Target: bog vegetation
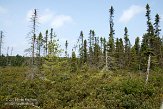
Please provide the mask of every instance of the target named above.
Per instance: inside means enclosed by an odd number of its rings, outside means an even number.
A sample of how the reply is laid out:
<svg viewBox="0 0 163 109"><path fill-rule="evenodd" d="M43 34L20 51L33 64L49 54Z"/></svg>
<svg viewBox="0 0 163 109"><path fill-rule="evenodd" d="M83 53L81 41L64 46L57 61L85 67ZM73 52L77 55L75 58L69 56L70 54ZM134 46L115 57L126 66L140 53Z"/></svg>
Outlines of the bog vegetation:
<svg viewBox="0 0 163 109"><path fill-rule="evenodd" d="M70 108L77 109L126 109L159 109L161 105L163 97L163 40L160 33L160 17L157 13L153 21L151 21L151 12L150 7L147 3L145 16L147 19L146 23L147 25L147 30L144 35L136 38L135 43L131 46L127 27L124 28L124 33L123 38L115 38L114 21L114 9L112 6L109 10L109 23L110 29L108 38L97 36L94 30L90 30L88 38L84 36L84 32L81 31L77 40L77 44L72 49L72 54L69 54L68 49L69 42L66 39L65 44L64 57L59 55L64 52L60 48L58 40L52 28L46 31L44 36L42 31L37 35L35 31L38 19L37 10L35 9L31 18L33 27L31 31L31 48L27 49L31 56L27 57L18 55L16 56L9 56L8 53L5 57L1 52L1 48L3 39L3 32L1 32L0 43L0 107L3 109L33 109L37 108L44 109L63 109L61 108L70 109ZM140 37L142 37L142 41L140 41Z"/></svg>

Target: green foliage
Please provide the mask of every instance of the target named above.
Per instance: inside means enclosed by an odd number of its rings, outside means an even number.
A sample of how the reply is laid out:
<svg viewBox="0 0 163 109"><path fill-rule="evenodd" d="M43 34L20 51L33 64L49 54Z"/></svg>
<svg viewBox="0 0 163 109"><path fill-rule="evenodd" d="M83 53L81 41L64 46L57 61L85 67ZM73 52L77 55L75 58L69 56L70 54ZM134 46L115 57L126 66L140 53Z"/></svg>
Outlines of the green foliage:
<svg viewBox="0 0 163 109"><path fill-rule="evenodd" d="M160 101L163 97L162 94L163 90L162 86L163 82L162 73L163 75L163 70L159 68L157 72L152 72L149 79L149 84L145 85L144 76L139 76L139 74L130 72L130 77L126 71L122 70L111 73L107 72L100 72L95 69L89 69L76 73L64 72L66 73L55 73L57 74L45 79L40 78L39 76L31 80L26 79L25 73L29 68L13 67L9 67L7 68L0 68L0 81L1 85L0 92L0 107L7 107L21 109L34 109L37 107L27 106L10 106L4 105L5 101L10 99L17 98L21 99L22 98L30 99L31 98L36 99L38 102L37 106L44 109L61 108L75 108L73 109L80 108L92 108L113 109L118 108L127 109L125 108L132 109L136 108L141 109L156 109L160 107ZM49 74L46 70L45 73ZM64 62L66 61L61 60Z"/></svg>
<svg viewBox="0 0 163 109"><path fill-rule="evenodd" d="M0 66L4 66L2 67L7 66L21 66L25 64L25 60L26 60L28 59L24 57L19 55L13 56L6 56L2 55L1 57L0 55Z"/></svg>
<svg viewBox="0 0 163 109"><path fill-rule="evenodd" d="M151 23L150 12L151 12L150 7L147 3L146 7L147 27L147 32L143 36L141 46L139 37L136 38L134 46L131 46L127 27L124 30L124 40L117 38L114 43L114 24L113 20L114 14L114 10L112 6L109 10L110 16L110 22L109 20L110 28L109 39L107 42L104 36L100 38L100 45L99 42L99 37L96 35L94 30L90 30L88 41L84 39L83 31L80 32L80 36L78 40L79 52L79 56L76 56L76 51L72 52L71 58L68 57L68 44L67 39L65 45L65 57L60 57L61 50L59 48L58 40L55 39L56 35L53 33L53 29L51 27L49 39L48 41L48 30L46 31L44 39L43 37L41 31L37 38L35 32L32 38L33 56L33 62L38 59L38 62L36 66L25 67L27 61L31 57L13 56L0 56L0 80L0 108L17 109L33 109L37 108L48 109L71 109L69 108L78 109L124 109L156 109L160 107L160 103L163 98L163 71L162 67L163 55L163 42L160 37L160 30L159 26L160 18L158 14L156 14L154 24ZM15 98L22 99L34 99L38 102L34 105L10 105L5 103ZM146 84L144 79L147 75L141 71L146 71L148 56L151 55L151 66L148 84ZM105 65L108 65L105 70L100 71ZM44 57L41 56L42 50L44 50ZM36 50L37 49L36 59L34 58ZM31 74L32 79L28 79ZM35 42L37 45L35 48Z"/></svg>
<svg viewBox="0 0 163 109"><path fill-rule="evenodd" d="M72 72L76 72L77 70L77 60L75 52L72 52L71 64L71 68L70 71Z"/></svg>

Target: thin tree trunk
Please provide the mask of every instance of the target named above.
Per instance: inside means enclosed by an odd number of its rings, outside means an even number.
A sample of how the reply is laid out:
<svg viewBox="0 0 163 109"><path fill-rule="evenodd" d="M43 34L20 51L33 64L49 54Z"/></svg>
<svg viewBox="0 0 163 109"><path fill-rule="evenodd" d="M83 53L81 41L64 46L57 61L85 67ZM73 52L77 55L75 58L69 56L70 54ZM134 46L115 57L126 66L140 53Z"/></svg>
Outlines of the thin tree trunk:
<svg viewBox="0 0 163 109"><path fill-rule="evenodd" d="M37 12L35 8L34 11L34 16L31 17L33 17L32 20L33 24L33 28L31 29L33 29L33 33L32 44L32 65L34 65L34 60L35 62L34 58L35 54L35 46L36 36L36 32L35 34L36 30L36 26Z"/></svg>
<svg viewBox="0 0 163 109"><path fill-rule="evenodd" d="M147 84L149 76L150 66L151 58L150 53L148 59L147 71L146 80L146 84Z"/></svg>
<svg viewBox="0 0 163 109"><path fill-rule="evenodd" d="M1 30L0 42L0 57L2 55L1 51L2 47L2 40L3 32Z"/></svg>

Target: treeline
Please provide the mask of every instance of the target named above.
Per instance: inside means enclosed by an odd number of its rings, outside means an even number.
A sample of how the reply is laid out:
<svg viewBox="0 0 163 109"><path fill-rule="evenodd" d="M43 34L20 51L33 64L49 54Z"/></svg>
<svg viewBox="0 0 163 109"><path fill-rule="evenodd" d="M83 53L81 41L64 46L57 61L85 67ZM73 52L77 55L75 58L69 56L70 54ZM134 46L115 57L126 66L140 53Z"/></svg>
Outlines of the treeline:
<svg viewBox="0 0 163 109"><path fill-rule="evenodd" d="M28 61L29 58L28 57L24 57L19 55L13 56L6 56L2 55L1 57L0 55L0 66L4 67L7 66L21 66L28 65L27 59Z"/></svg>
<svg viewBox="0 0 163 109"><path fill-rule="evenodd" d="M81 31L80 36L78 40L79 54L79 59L78 64L80 67L85 64L86 64L91 67L102 68L105 66L110 70L115 69L124 69L141 70L146 71L149 58L150 56L150 64L152 69L160 67L160 69L163 65L163 39L161 39L160 30L161 32L160 25L160 18L159 14L156 14L155 17L154 23L152 23L151 18L151 12L150 7L147 3L146 8L146 15L145 15L147 19L146 24L147 22L147 30L142 37L142 41L140 41L140 37L136 37L135 42L133 45L131 45L128 32L128 28L126 26L124 29L124 33L123 38L115 38L114 21L113 23L114 15L114 9L112 6L109 11L110 17L109 23L110 27L109 38L107 39L104 37L99 37L96 35L94 30L90 30L88 39L84 39L83 31ZM72 53L73 57L74 53Z"/></svg>
<svg viewBox="0 0 163 109"><path fill-rule="evenodd" d="M124 26L124 33L123 38L116 38L115 36L114 23L114 9L112 6L109 10L109 36L108 38L102 37L98 37L95 32L95 31L90 29L88 39L81 30L77 43L72 50L72 55L68 54L68 47L69 43L66 39L65 46L65 56L71 65L71 68L76 70L80 69L84 66L91 68L93 67L99 69L107 69L109 70L122 69L141 70L146 71L148 62L150 58L150 68L155 69L153 68L158 68L163 66L163 40L161 37L160 30L161 32L160 25L160 18L159 14L155 14L155 20L151 22L151 10L149 5L147 3L146 8L146 13L145 15L147 19L146 23L147 25L147 30L142 37L142 41L140 41L140 37L136 37L135 40L135 44L131 45L128 32L128 28ZM28 50L28 51L31 55L30 63L33 65L37 65L41 66L46 63L47 58L53 57L60 58L59 55L62 51L59 44L55 34L52 27L50 30L46 30L45 33L40 32L37 36L35 30L37 27L37 21L38 19L37 10L35 9L31 19L32 19L32 29L31 46ZM20 58L20 63L17 65L22 65L22 58ZM0 56L2 61L4 56ZM17 59L17 55L15 58ZM6 59L8 59L7 56Z"/></svg>
<svg viewBox="0 0 163 109"><path fill-rule="evenodd" d="M123 38L115 38L114 21L114 9L112 6L109 10L109 23L110 29L108 38L102 37L98 37L95 32L94 30L90 30L88 38L85 37L83 31L81 31L79 37L77 41L77 43L72 50L71 59L71 65L72 69L77 69L75 70L82 68L82 66L86 66L91 68L93 67L99 69L103 69L103 68L111 70L120 69L124 69L141 70L146 71L147 67L148 61L150 61L150 68L154 69L163 66L163 39L161 39L160 30L161 32L160 25L160 18L159 14L155 14L155 20L151 22L151 12L150 7L147 3L146 8L146 13L145 15L147 19L146 23L147 25L147 30L142 37L142 41L140 41L140 37L136 37L135 40L135 44L131 45L128 32L128 28L126 26L124 29L124 33ZM34 34L32 38L33 40L32 52L33 56L35 56L39 58L41 56L46 57L50 56L48 55L54 56L59 58L58 55L62 50L59 49L59 45L57 41L56 36L52 29L51 28L50 33L46 29L45 36L44 38L42 34L42 33L39 34L38 37ZM69 60L69 55L67 50L68 46L68 42L66 39L65 46L65 55ZM33 60L34 63L36 63L36 60ZM37 12L35 9L35 13ZM78 55L76 54L78 51Z"/></svg>

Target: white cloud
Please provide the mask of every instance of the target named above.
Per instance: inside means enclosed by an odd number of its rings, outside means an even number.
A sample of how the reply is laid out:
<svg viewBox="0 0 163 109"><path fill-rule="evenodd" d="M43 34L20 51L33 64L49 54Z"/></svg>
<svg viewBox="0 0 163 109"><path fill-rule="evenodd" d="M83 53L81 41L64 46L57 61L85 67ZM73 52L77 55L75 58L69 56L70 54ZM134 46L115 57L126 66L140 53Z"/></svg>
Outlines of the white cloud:
<svg viewBox="0 0 163 109"><path fill-rule="evenodd" d="M72 17L70 16L64 15L60 15L56 14L49 9L46 9L42 12L44 13L38 13L40 14L39 17L38 22L42 24L49 24L47 25L51 26L56 29L61 27L65 25L66 23L71 22L72 22ZM29 21L33 13L33 10L29 10L27 13L26 17L27 18L25 19Z"/></svg>
<svg viewBox="0 0 163 109"><path fill-rule="evenodd" d="M33 14L33 10L29 10L27 13L26 18L26 19L28 22Z"/></svg>
<svg viewBox="0 0 163 109"><path fill-rule="evenodd" d="M133 5L129 7L129 9L123 11L123 13L119 20L120 22L127 23L128 22L134 17L140 13L141 13L145 11L145 8L137 5Z"/></svg>
<svg viewBox="0 0 163 109"><path fill-rule="evenodd" d="M54 17L52 21L51 26L55 28L59 28L63 26L64 24L72 21L72 20L71 16L61 15L58 15L54 16Z"/></svg>
<svg viewBox="0 0 163 109"><path fill-rule="evenodd" d="M39 17L39 21L41 24L48 23L46 22L51 21L54 15L55 14L48 9L46 9L47 10L44 10L43 14Z"/></svg>
<svg viewBox="0 0 163 109"><path fill-rule="evenodd" d="M4 14L7 13L7 9L6 9L1 6L0 7L0 14Z"/></svg>

